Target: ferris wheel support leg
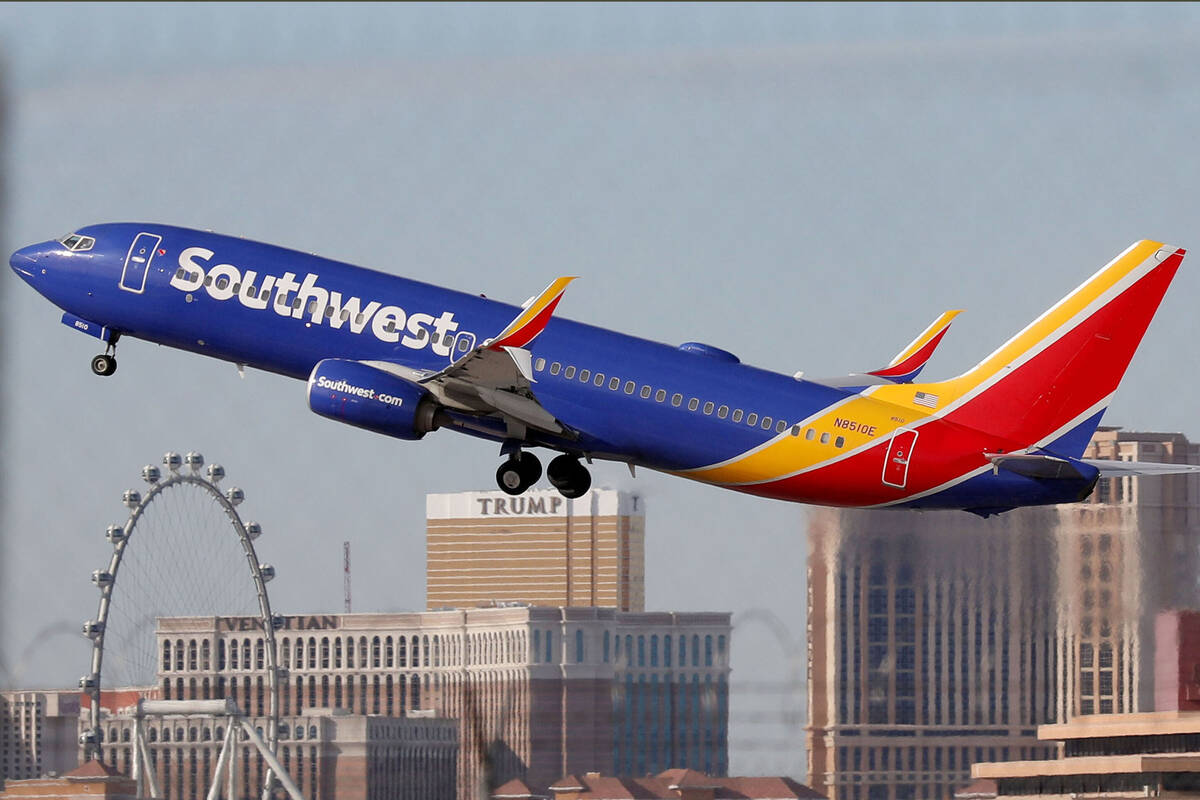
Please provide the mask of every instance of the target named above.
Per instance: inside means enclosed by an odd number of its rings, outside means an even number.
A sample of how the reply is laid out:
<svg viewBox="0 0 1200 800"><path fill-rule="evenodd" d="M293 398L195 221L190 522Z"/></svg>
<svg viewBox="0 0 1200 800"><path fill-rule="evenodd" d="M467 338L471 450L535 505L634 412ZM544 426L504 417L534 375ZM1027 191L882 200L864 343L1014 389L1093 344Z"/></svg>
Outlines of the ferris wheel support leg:
<svg viewBox="0 0 1200 800"><path fill-rule="evenodd" d="M263 757L280 782L293 800L304 800L303 795L274 755L270 750L254 728L246 719L239 720L242 728Z"/></svg>
<svg viewBox="0 0 1200 800"><path fill-rule="evenodd" d="M214 772L210 789L207 796L207 800L218 800L223 780L228 780L232 785L232 780L226 778L226 770L232 775L232 771L229 766L231 752L236 746L236 726L230 725L225 737ZM233 800L232 792L229 796Z"/></svg>
<svg viewBox="0 0 1200 800"><path fill-rule="evenodd" d="M149 757L148 749L143 735L138 742L138 748L141 753L141 762L143 766L142 771L146 788L148 788L150 797L159 797L154 767ZM143 787L139 783L139 797L144 796L140 793Z"/></svg>

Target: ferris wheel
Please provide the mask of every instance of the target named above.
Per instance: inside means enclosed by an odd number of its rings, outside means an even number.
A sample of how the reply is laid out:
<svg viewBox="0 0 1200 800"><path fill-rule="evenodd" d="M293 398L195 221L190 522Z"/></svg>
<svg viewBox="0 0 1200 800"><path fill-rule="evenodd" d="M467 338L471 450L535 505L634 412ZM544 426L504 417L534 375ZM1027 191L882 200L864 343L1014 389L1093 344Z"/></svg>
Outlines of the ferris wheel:
<svg viewBox="0 0 1200 800"><path fill-rule="evenodd" d="M257 522L243 522L237 510L245 495L239 487L217 488L226 471L216 463L204 468L204 456L193 451L184 456L169 451L163 458L164 471L150 464L142 468L142 478L151 488L144 494L134 489L124 491L123 504L131 510L125 524L108 526L106 536L114 549L108 567L92 572L92 581L101 593L96 617L83 624L83 632L92 642L91 670L80 679L80 687L90 698L90 727L79 737L86 759L104 759L105 744L101 719L101 689L157 687L161 662L157 631L160 617L258 617L264 636L267 746L275 751L278 723L278 704L275 623L265 585L274 577L274 568L259 561L253 544L262 532Z"/></svg>

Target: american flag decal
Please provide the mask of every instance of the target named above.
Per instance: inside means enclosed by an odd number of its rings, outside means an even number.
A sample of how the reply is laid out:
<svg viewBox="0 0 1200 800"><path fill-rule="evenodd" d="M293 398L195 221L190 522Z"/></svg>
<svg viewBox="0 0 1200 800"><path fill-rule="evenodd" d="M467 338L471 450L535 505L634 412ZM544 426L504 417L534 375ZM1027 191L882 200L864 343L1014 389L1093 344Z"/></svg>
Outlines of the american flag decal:
<svg viewBox="0 0 1200 800"><path fill-rule="evenodd" d="M915 403L932 409L936 408L939 399L937 395L923 392L917 391L914 398Z"/></svg>

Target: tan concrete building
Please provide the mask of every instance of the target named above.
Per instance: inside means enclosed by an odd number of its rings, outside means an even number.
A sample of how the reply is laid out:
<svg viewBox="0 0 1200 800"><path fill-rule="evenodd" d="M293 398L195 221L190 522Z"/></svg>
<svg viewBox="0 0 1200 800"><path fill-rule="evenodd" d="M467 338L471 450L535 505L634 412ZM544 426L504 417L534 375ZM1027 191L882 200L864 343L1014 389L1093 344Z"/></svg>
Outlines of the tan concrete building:
<svg viewBox="0 0 1200 800"><path fill-rule="evenodd" d="M1038 734L1042 740L1059 742L1059 758L1047 761L1017 761L998 763L976 763L972 769L974 778L995 781L996 798L1108 798L1163 797L1194 798L1200 796L1200 712L1158 712L1078 716L1069 723L1040 726Z"/></svg>
<svg viewBox="0 0 1200 800"><path fill-rule="evenodd" d="M435 494L427 495L427 608L469 608L511 602L558 607L606 607L624 611L643 612L645 603L644 504L639 496L610 489L596 489L572 501L551 490L532 490L516 498L499 491Z"/></svg>
<svg viewBox="0 0 1200 800"><path fill-rule="evenodd" d="M79 690L47 690L43 691L0 691L0 778L17 780L38 778L48 774L64 774L79 766L77 735L81 698Z"/></svg>
<svg viewBox="0 0 1200 800"><path fill-rule="evenodd" d="M1088 714L1154 710L1155 620L1163 609L1200 607L1200 475L1104 479L1085 503L1016 510L984 521L959 512L904 513L821 509L811 515L809 575L810 785L836 798L942 797L966 782L971 762L1047 758L1047 743L1035 737L1036 726ZM1179 434L1139 433L1101 427L1090 442L1085 457L1200 464L1200 448Z"/></svg>
<svg viewBox="0 0 1200 800"><path fill-rule="evenodd" d="M136 783L113 768L92 760L61 776L6 781L0 794L0 800L137 800Z"/></svg>
<svg viewBox="0 0 1200 800"><path fill-rule="evenodd" d="M1079 715L1154 710L1155 620L1161 610L1200 608L1197 577L1200 573L1200 475L1171 475L1145 478L1109 478L1100 480L1092 496L1084 503L1057 507L1055 533L1060 569L1058 588L1058 695L1055 718L1061 722ZM1089 445L1084 457L1173 463L1200 464L1200 447L1180 434L1127 432L1116 428L1100 428Z"/></svg>
<svg viewBox="0 0 1200 800"><path fill-rule="evenodd" d="M1053 749L1036 738L1036 725L1053 718L1055 662L1053 510L1031 509L984 520L962 512L904 512L818 509L810 510L808 579L809 723L808 734L809 786L837 800L909 800L946 797L968 779L973 761L1051 757Z"/></svg>
<svg viewBox="0 0 1200 800"><path fill-rule="evenodd" d="M299 715L280 718L277 757L306 798L337 798L341 800L451 800L457 795L458 721L420 713L396 718L353 714L343 709L310 709ZM143 723L152 770L161 796L178 800L200 800L205 797L223 744L228 719L202 715L191 717L149 718ZM132 774L135 727L132 707L103 715L106 761L124 775ZM263 758L247 741L238 744L236 784L242 797L255 797L268 769ZM261 732L267 721L261 717L249 719Z"/></svg>
<svg viewBox="0 0 1200 800"><path fill-rule="evenodd" d="M310 800L355 800L377 797L370 788L370 776L395 767L385 748L402 746L410 730L417 745L440 757L446 752L439 728L389 727L389 719L451 726L455 737L454 794L463 800L475 800L490 788L516 777L546 786L565 773L596 770L642 775L680 765L722 776L728 769L728 697L730 621L729 613L629 613L597 608L507 607L407 613L287 616L277 633L278 663L287 674L280 688L280 757ZM256 618L194 617L159 619L159 694L165 699L234 699L260 727L265 701L264 667L257 657L264 640ZM156 769L171 800L197 800L202 787L193 777L211 774L220 745L219 720L192 724L154 724L149 734ZM127 768L132 757L128 725L117 710L102 721L107 761ZM261 780L266 766L249 750L241 763L247 790ZM391 776L407 785L422 777L419 758L407 777ZM373 733L379 733L379 747L371 751Z"/></svg>

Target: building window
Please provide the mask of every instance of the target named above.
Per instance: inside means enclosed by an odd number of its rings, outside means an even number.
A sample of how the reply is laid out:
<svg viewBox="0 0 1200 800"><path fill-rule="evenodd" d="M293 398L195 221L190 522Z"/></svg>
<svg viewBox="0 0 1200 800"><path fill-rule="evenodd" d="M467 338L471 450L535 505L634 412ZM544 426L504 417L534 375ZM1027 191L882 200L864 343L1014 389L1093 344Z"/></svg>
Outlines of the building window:
<svg viewBox="0 0 1200 800"><path fill-rule="evenodd" d="M577 629L575 633L575 659L576 663L583 663L584 659L584 635L582 629Z"/></svg>
<svg viewBox="0 0 1200 800"><path fill-rule="evenodd" d="M603 637L603 663L609 663L610 659L610 631L605 631Z"/></svg>

